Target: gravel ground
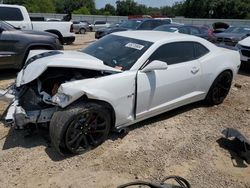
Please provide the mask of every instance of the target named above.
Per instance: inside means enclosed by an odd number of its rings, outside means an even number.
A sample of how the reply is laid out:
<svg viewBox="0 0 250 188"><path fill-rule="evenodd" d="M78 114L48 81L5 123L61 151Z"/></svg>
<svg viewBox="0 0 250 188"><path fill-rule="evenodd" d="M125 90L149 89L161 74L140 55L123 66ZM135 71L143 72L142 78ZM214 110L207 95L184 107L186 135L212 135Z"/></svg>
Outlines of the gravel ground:
<svg viewBox="0 0 250 188"><path fill-rule="evenodd" d="M48 134L46 130L40 130L32 136L27 136L26 132L22 131L15 131L0 125L0 188L11 187L47 187L56 188L61 187L112 188L124 183L137 179L157 181L168 175L178 175L184 177L189 181L193 188L250 188L250 167L239 159L232 153L220 146L222 136L221 131L228 127L237 128L250 139L250 70L240 73L237 77L228 97L222 105L211 107L207 107L200 103L195 103L155 117L129 127L129 132L126 136L112 133L107 141L100 146L84 154L65 158L59 156L51 145L48 140ZM85 35L78 35L75 44L65 47L66 50L82 48L95 40L92 32ZM15 72L8 70L0 71L0 89L7 86L14 81L15 76ZM0 103L0 113L2 113L7 104L3 100Z"/></svg>

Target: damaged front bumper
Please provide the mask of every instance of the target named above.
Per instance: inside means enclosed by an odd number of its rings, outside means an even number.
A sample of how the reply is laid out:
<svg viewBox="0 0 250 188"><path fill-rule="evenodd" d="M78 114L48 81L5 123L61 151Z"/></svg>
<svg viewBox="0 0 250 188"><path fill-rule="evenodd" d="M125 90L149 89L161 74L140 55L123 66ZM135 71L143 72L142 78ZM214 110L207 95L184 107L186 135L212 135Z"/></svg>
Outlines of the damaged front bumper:
<svg viewBox="0 0 250 188"><path fill-rule="evenodd" d="M22 129L26 126L24 125L33 124L38 124L51 122L50 121L54 113L57 109L57 107L48 108L39 110L29 111L25 111L22 107L18 105L18 101L16 100L9 107L4 120L5 120L5 125L8 126L13 126L18 129Z"/></svg>

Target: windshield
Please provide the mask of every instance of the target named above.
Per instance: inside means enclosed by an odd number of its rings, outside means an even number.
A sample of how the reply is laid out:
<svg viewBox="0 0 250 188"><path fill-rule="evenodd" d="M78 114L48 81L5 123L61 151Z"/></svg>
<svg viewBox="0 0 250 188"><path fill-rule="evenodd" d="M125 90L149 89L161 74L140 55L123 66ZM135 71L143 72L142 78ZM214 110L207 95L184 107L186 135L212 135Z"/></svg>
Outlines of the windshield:
<svg viewBox="0 0 250 188"><path fill-rule="evenodd" d="M228 33L235 33L238 34L236 33L242 34L240 33L245 34L250 33L250 27L230 27L223 32Z"/></svg>
<svg viewBox="0 0 250 188"><path fill-rule="evenodd" d="M120 26L121 27L134 30L140 25L142 21L138 20L129 20L122 22Z"/></svg>
<svg viewBox="0 0 250 188"><path fill-rule="evenodd" d="M97 58L103 61L105 65L106 65L122 70L129 70L135 63L153 43L150 42L136 39L119 36L113 35L109 35L99 40L81 51Z"/></svg>
<svg viewBox="0 0 250 188"><path fill-rule="evenodd" d="M179 29L177 27L173 26L167 26L163 25L161 26L160 26L154 29L154 30L161 31L174 32L175 32Z"/></svg>

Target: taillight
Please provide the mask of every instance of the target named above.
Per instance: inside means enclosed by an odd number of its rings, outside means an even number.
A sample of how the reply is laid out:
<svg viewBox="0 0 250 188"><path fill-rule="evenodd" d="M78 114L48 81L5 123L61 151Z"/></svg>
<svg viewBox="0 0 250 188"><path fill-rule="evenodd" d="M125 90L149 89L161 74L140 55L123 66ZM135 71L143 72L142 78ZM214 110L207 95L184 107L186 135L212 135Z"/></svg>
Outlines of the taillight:
<svg viewBox="0 0 250 188"><path fill-rule="evenodd" d="M214 33L214 30L213 29L209 29L208 31L208 35L211 37L215 36L214 35L213 31Z"/></svg>
<svg viewBox="0 0 250 188"><path fill-rule="evenodd" d="M71 24L70 28L70 32L73 33L74 32L73 29L73 24Z"/></svg>

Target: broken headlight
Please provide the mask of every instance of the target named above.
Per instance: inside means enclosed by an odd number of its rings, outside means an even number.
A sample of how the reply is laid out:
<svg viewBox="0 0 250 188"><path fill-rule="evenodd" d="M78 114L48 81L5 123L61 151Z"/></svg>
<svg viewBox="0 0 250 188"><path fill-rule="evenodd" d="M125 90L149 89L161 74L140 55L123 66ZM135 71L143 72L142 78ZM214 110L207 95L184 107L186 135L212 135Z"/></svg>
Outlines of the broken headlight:
<svg viewBox="0 0 250 188"><path fill-rule="evenodd" d="M71 97L70 95L67 95L63 93L59 93L55 94L52 98L52 102L58 104L60 107L62 103L63 104L64 104L70 101Z"/></svg>

